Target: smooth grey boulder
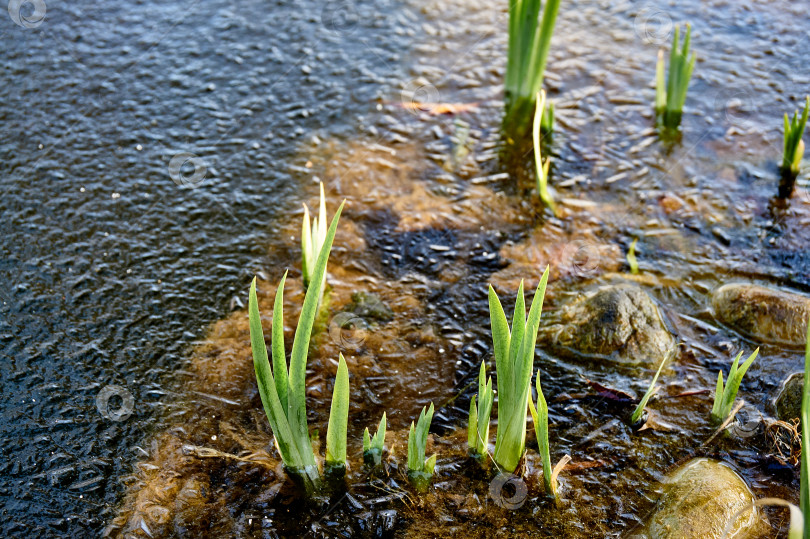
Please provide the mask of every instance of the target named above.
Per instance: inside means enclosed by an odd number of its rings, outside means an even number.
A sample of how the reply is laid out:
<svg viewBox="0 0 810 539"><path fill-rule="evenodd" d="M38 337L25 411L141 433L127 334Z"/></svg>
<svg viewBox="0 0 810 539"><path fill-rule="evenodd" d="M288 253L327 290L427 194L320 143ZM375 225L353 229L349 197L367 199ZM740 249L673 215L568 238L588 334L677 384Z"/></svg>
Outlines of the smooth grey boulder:
<svg viewBox="0 0 810 539"><path fill-rule="evenodd" d="M647 293L635 285L621 284L603 287L564 307L554 316L552 324L544 328L544 334L549 337L554 345L577 355L600 359L609 359L623 364L636 365L642 364L655 366L675 348L676 340L667 329L657 306Z"/></svg>
<svg viewBox="0 0 810 539"><path fill-rule="evenodd" d="M745 335L761 342L793 345L798 346L804 345L806 339L807 323L810 316L810 298L796 293L750 284L724 284L712 293L712 305L715 316L718 320Z"/></svg>
<svg viewBox="0 0 810 539"><path fill-rule="evenodd" d="M727 525L733 520L727 539L740 539L757 536L763 531L764 522L757 508L750 507L756 498L742 478L726 464L707 458L694 458L670 474L665 481L665 490L647 524L643 537L650 539L721 539Z"/></svg>

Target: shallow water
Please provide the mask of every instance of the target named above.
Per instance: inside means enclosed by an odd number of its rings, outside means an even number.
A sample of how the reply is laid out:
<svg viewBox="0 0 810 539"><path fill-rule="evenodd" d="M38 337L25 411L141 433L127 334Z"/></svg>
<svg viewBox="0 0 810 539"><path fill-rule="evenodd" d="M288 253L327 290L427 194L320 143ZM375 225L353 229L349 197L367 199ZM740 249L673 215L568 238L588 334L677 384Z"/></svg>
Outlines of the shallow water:
<svg viewBox="0 0 810 539"><path fill-rule="evenodd" d="M782 114L795 108L810 78L800 65L809 48L799 6L781 2L688 2L674 6L576 2L562 6L545 80L560 119L553 143L553 183L566 211L562 219L548 219L528 192L531 179L506 179L497 151L506 13L489 2L340 4L334 12L310 2L240 5L218 2L177 7L50 5L45 23L27 31L7 21L2 115L14 136L1 144L4 290L1 322L4 354L4 440L12 455L2 472L4 530L48 534L147 528L158 534L299 535L494 535L617 536L631 532L653 506L657 480L689 455L712 455L735 465L759 496L797 497L795 474L772 459L764 435L707 441L711 395L672 396L708 388L737 351L758 345L713 321L707 293L727 280L752 280L808 291L810 279L805 259L810 200L802 185L786 209L773 203ZM600 283L628 281L623 255L635 236L642 276L635 279L659 302L670 327L683 344L652 408L663 428L634 435L621 419L627 410L598 397L584 379L641 395L652 373L562 359L541 342L538 359L549 404L554 458L570 452L575 462L562 475L563 507L545 507L534 487L517 513L496 507L487 496L492 481L464 458L466 413L478 365L490 359L486 283L512 298L520 277L535 283L546 263L553 265L546 309L550 313ZM334 303L308 372L310 421L324 431L337 351L346 353L352 378L350 495L304 507L279 471L252 377L244 312L240 308L251 275L261 274L265 314L282 269L298 265L299 201L314 202L313 176L324 179L331 200L349 199L330 267ZM699 59L687 101L682 143L668 150L650 129L654 57L668 22L691 21ZM406 425L430 401L440 406L432 430L440 453L434 490L425 504L411 494L400 470ZM740 390L752 413L765 412L782 378L801 367L801 351L765 345ZM370 481L358 464L359 434L389 413L396 456L388 476ZM334 323L355 290L375 291L396 316L352 331ZM114 384L134 395L133 415L120 422L102 418L94 401L103 387ZM207 171L200 185L180 189L171 179L171 158L180 151L197 155ZM413 91L418 100L472 105L454 117L408 110ZM243 456L252 462L201 455L201 447ZM287 315L290 332L297 299L293 270Z"/></svg>
<svg viewBox="0 0 810 539"><path fill-rule="evenodd" d="M2 441L7 453L0 476L3 505L0 527L9 535L95 534L103 528L124 490L119 478L141 457L154 421L176 397L175 373L187 363L187 348L206 333L208 324L226 315L251 276L270 262L265 249L276 218L298 206L285 203L299 188L296 169L288 158L302 140L352 131L370 110L382 84L398 73L397 57L406 38L379 39L405 27L408 20L383 18L391 6L358 2L346 20L316 2L211 2L177 3L47 2L46 18L40 26L26 29L14 24L4 9L0 16L0 36L3 42L0 111L6 134L0 142L0 300L0 328L2 357ZM135 398L132 415L124 421L105 420L96 407L96 396L109 385L120 386ZM182 151L197 155L206 175L201 179L185 168L172 179L171 159Z"/></svg>

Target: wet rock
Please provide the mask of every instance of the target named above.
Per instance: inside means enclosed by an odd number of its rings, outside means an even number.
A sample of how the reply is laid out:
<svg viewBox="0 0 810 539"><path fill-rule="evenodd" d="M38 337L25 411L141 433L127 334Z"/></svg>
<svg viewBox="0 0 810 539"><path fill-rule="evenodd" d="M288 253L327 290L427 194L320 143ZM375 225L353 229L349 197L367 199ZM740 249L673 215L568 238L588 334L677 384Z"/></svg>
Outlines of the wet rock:
<svg viewBox="0 0 810 539"><path fill-rule="evenodd" d="M390 509L391 510L373 511L364 512L356 516L357 522L356 526L360 535L364 537L387 537L391 535L398 521L398 514L396 510Z"/></svg>
<svg viewBox="0 0 810 539"><path fill-rule="evenodd" d="M754 496L745 482L728 466L712 459L695 458L676 470L667 478L665 491L646 527L646 537L650 539L720 539L730 520L754 501ZM757 536L761 529L763 522L756 508L752 508L736 518L730 532L726 537L734 539Z"/></svg>
<svg viewBox="0 0 810 539"><path fill-rule="evenodd" d="M802 393L804 385L802 371L791 375L784 381L774 402L774 406L777 418L783 421L787 421L800 417L801 413Z"/></svg>
<svg viewBox="0 0 810 539"><path fill-rule="evenodd" d="M675 346L675 339L665 326L655 302L641 289L633 285L621 284L601 288L595 292L564 307L556 316L556 322L543 331L549 335L556 346L586 357L605 358L626 364L637 364L648 363L652 366L661 361Z"/></svg>
<svg viewBox="0 0 810 539"><path fill-rule="evenodd" d="M379 295L362 291L352 293L352 302L345 310L352 312L358 316L368 321L388 322L394 318L394 313L381 299Z"/></svg>
<svg viewBox="0 0 810 539"><path fill-rule="evenodd" d="M798 294L751 284L727 284L714 291L712 297L712 304L716 318L745 335L763 342L786 344L800 346L804 344L806 337L807 321L810 316L810 298Z"/></svg>

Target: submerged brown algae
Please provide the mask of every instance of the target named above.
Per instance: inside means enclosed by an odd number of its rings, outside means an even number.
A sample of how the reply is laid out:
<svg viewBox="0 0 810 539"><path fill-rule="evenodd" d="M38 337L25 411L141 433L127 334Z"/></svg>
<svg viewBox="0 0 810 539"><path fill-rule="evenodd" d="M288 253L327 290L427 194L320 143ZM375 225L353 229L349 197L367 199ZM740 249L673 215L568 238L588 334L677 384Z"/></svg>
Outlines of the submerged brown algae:
<svg viewBox="0 0 810 539"><path fill-rule="evenodd" d="M458 122L388 108L376 127L387 133L346 143L324 141L298 158L303 169L325 181L331 204L346 196L349 200L330 265L330 311L313 348L308 373L310 422L323 433L337 352L346 354L352 379L349 495L326 505L304 504L279 467L255 391L244 311L237 312L193 354L187 393L198 395L178 417L186 432L168 426L133 486L117 525L136 533L144 520L165 534L204 530L234 534L499 537L512 535L575 537L633 535L654 508L658 482L688 458L708 456L734 463L757 496L775 495L796 501L796 473L776 460L759 418L778 383L801 362L795 351L746 339L718 323L711 314L711 290L731 278L807 288L806 271L791 271L790 260L800 265L810 208L800 196L787 208L773 207L758 162L768 153L765 144L748 144L740 157L715 141L736 138L734 125L723 125L720 134L685 115L685 145L693 135L697 145L663 151L650 128L643 56L654 49L632 35L633 9L623 5L565 11L552 53L549 81L561 112L553 181L567 211L561 220L548 217L528 192L501 179L490 131L500 107L485 105L500 76L487 70L499 33L488 34L465 61L476 79L455 73L437 86L445 100L485 102L463 119L471 125L466 156L456 168L446 166L458 143ZM537 457L530 429L523 487L505 485L492 468L467 459L463 429L474 376L482 359L490 361L485 289L488 281L512 296L521 278L531 287L547 262L553 268L547 310L560 311L581 292L612 281L625 269L624 252L636 236L642 276L630 277L659 303L680 345L670 373L660 379L660 398L650 402L650 429L635 433L626 423L632 407L596 392L586 380L641 396L652 375L651 368L628 374L606 365L568 360L553 353L551 337L541 337L537 364L549 402L552 459L569 452L575 459L561 472L561 505L549 504L541 494ZM440 453L433 489L424 497L414 496L403 476L405 427L421 407L432 399L439 407L431 450ZM730 435L716 437L708 419L717 370L726 370L734 353L762 344L762 356L743 383L739 396L749 401ZM386 472L368 476L359 463L359 432L375 425L384 409L392 419ZM448 3L435 7L441 15L432 31L457 48L473 39L449 22L466 17L487 27L492 8L479 3ZM279 268L297 265L298 216L293 215L271 251L276 266L271 281L262 283L261 309L267 318ZM396 315L391 321L360 318L350 306L355 290L376 294ZM696 76L708 81L729 76L732 63L707 55ZM285 303L289 340L302 295L294 270ZM599 54L620 42L611 71L604 71L604 58L582 45L586 30ZM426 44L419 53L439 67L447 58ZM431 78L430 62L415 66L414 76ZM785 527L780 513L772 513L770 534ZM696 105L704 118L713 112L710 105ZM722 2L701 8L717 14ZM602 121L590 123L595 109ZM618 18L625 26L608 29ZM240 456L241 460L204 449Z"/></svg>

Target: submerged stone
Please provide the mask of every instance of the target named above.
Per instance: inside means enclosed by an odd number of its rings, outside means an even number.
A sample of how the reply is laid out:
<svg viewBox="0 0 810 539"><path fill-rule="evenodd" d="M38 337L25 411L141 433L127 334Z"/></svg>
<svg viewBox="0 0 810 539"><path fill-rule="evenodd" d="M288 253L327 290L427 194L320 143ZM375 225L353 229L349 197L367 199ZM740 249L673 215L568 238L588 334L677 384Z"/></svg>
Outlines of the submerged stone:
<svg viewBox="0 0 810 539"><path fill-rule="evenodd" d="M717 319L747 336L762 342L786 344L800 346L805 343L808 317L810 317L810 298L794 293L751 284L726 284L714 291L712 295L712 305Z"/></svg>
<svg viewBox="0 0 810 539"><path fill-rule="evenodd" d="M627 364L645 364L656 365L675 347L675 339L665 326L657 306L647 293L634 285L620 284L601 288L595 292L563 308L557 315L558 320L545 330L556 345L586 357L604 358Z"/></svg>
<svg viewBox="0 0 810 539"><path fill-rule="evenodd" d="M778 394L774 402L774 406L777 418L782 421L789 421L800 417L801 413L802 393L804 386L803 378L804 372L798 372L789 376L782 384Z"/></svg>
<svg viewBox="0 0 810 539"><path fill-rule="evenodd" d="M761 530L763 522L756 507L745 511L755 500L754 495L741 477L726 464L707 458L694 458L667 476L665 491L646 526L646 537L650 539L721 539L727 525L733 520L727 539L739 539L756 536Z"/></svg>
<svg viewBox="0 0 810 539"><path fill-rule="evenodd" d="M379 295L362 291L352 293L351 300L351 304L347 306L346 311L349 311L364 319L382 322L387 322L393 320L394 316L394 312L382 300Z"/></svg>

